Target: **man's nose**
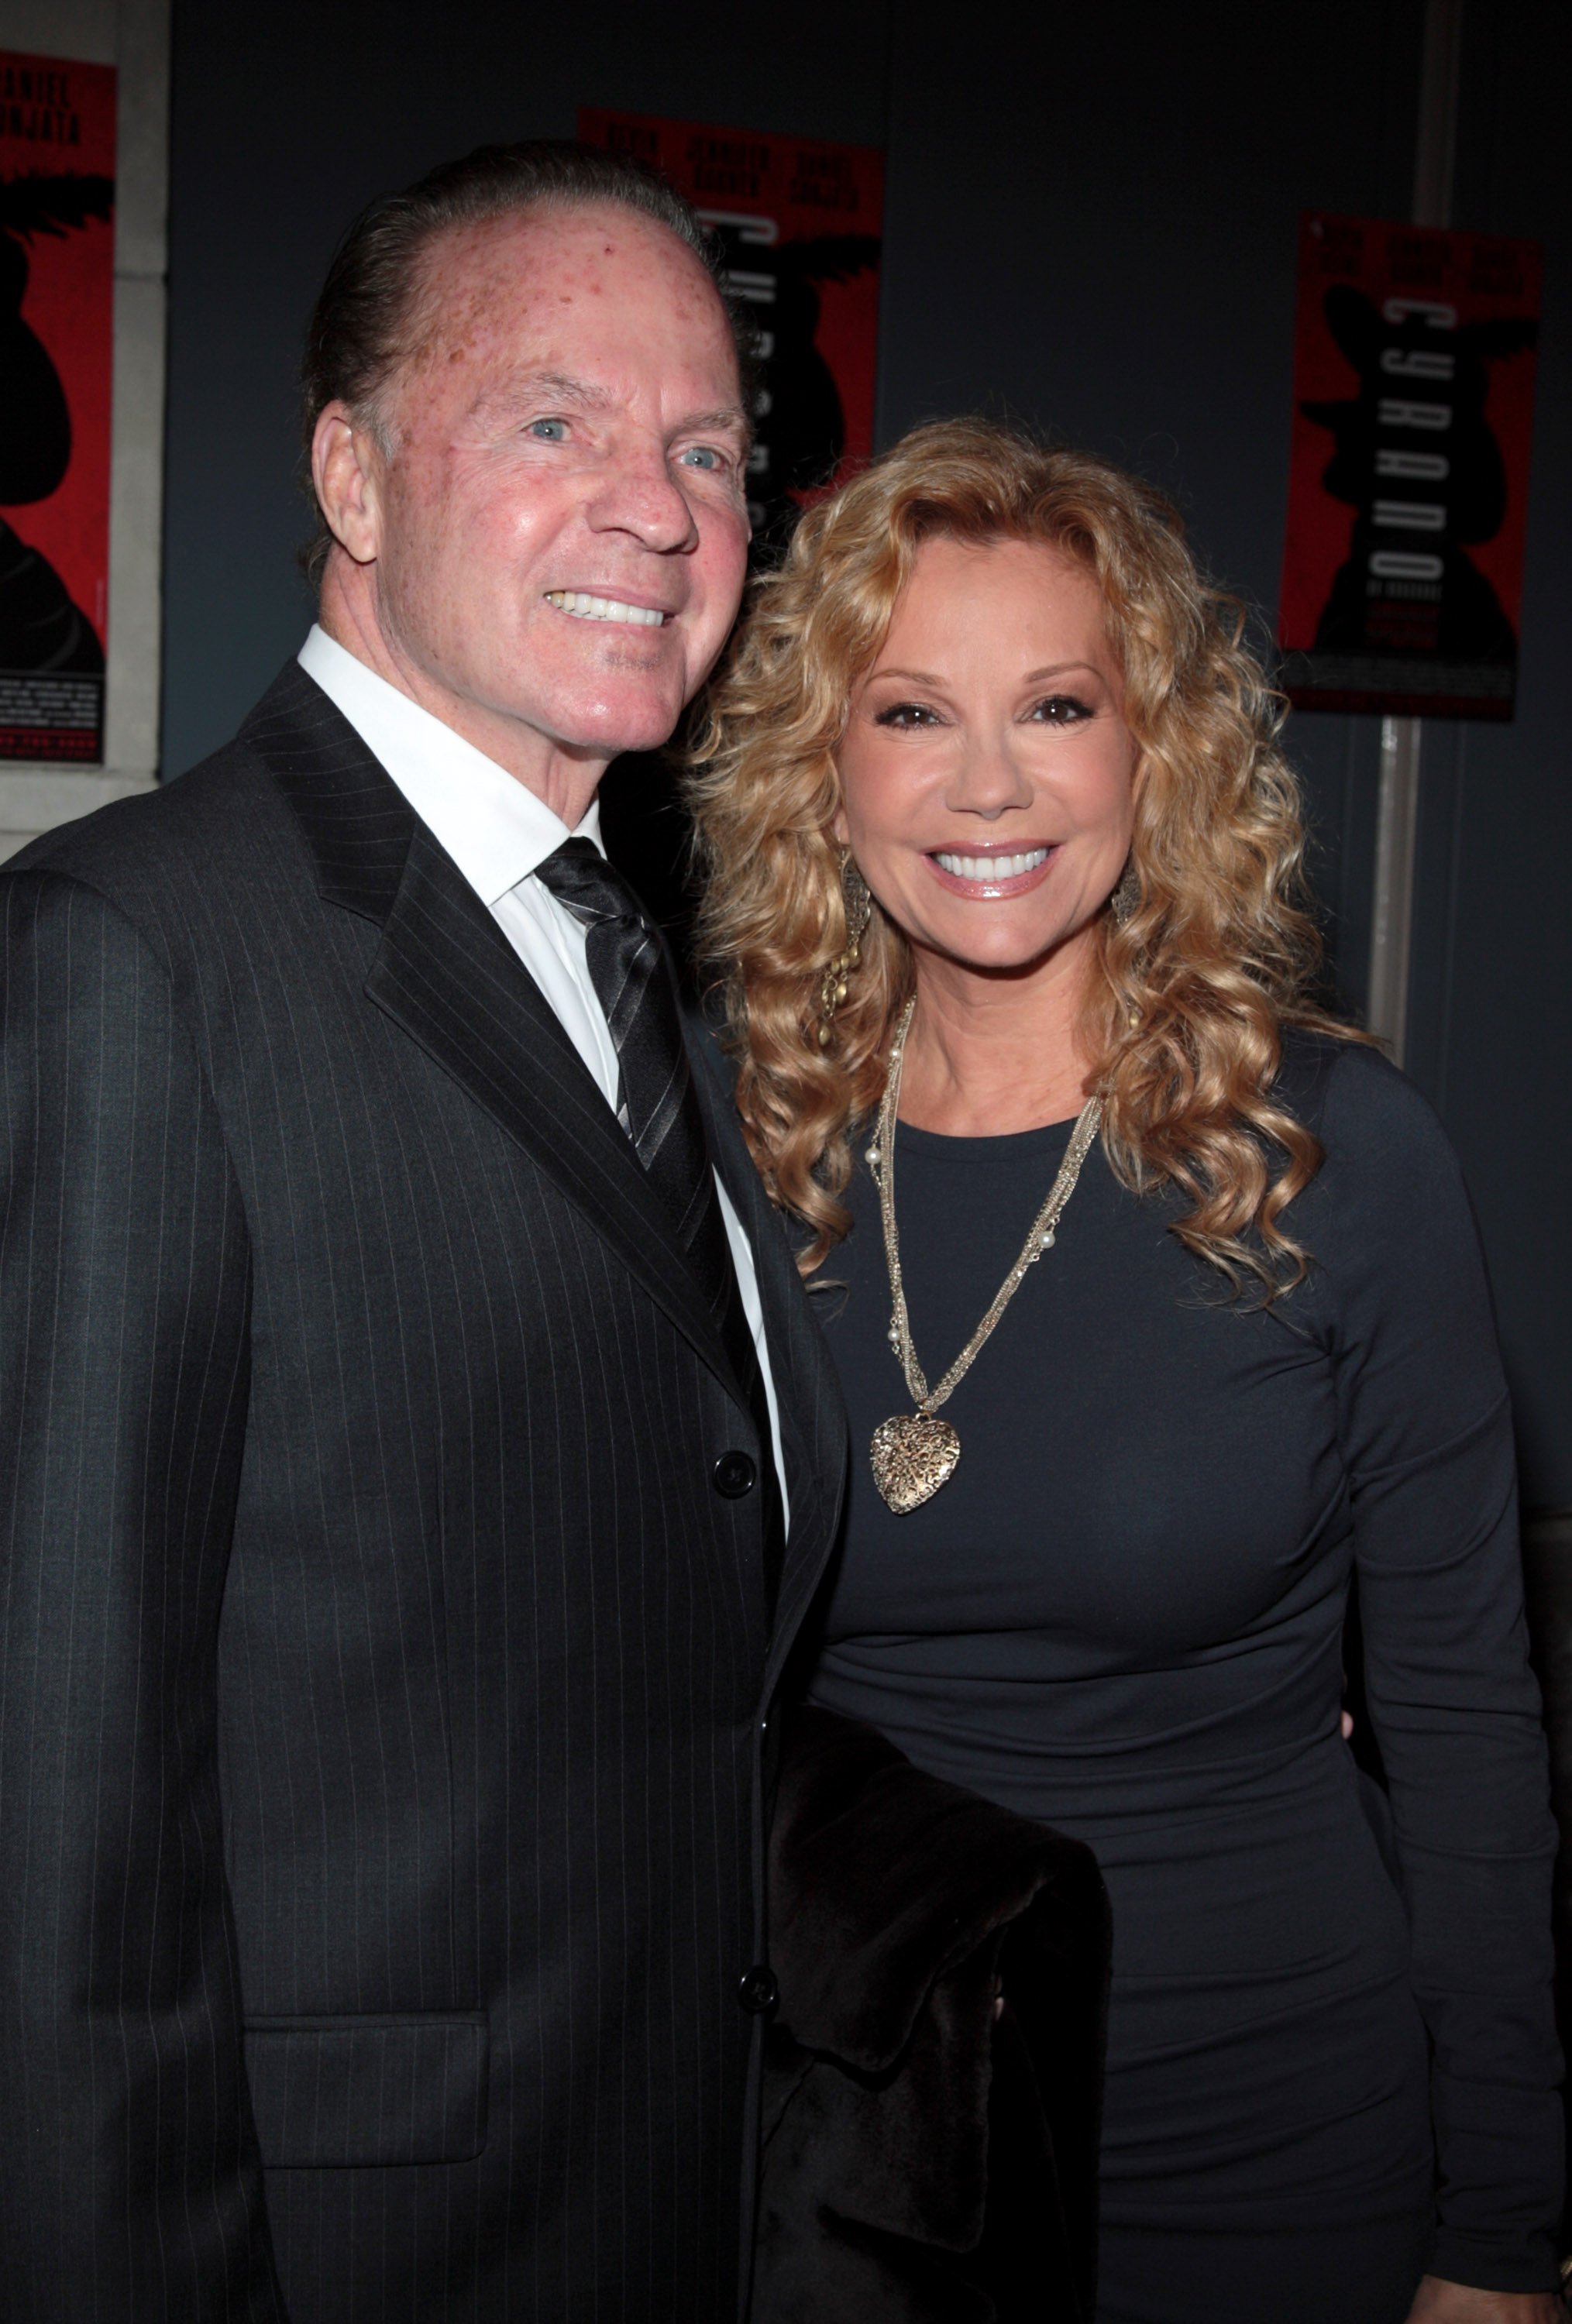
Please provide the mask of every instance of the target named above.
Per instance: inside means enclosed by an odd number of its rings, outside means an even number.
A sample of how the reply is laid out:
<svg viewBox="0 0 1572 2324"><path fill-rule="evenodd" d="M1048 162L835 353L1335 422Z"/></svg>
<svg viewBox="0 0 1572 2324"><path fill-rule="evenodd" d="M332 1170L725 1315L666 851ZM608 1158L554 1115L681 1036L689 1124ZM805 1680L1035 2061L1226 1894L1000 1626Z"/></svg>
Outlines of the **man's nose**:
<svg viewBox="0 0 1572 2324"><path fill-rule="evenodd" d="M662 450L641 450L624 453L603 471L586 512L592 530L628 532L651 550L668 553L683 551L697 545L698 530L692 508Z"/></svg>
<svg viewBox="0 0 1572 2324"><path fill-rule="evenodd" d="M1030 806L1033 796L1032 786L1013 747L1013 734L1007 729L1002 733L967 733L946 788L945 805L955 811L974 813L990 821L1010 809Z"/></svg>

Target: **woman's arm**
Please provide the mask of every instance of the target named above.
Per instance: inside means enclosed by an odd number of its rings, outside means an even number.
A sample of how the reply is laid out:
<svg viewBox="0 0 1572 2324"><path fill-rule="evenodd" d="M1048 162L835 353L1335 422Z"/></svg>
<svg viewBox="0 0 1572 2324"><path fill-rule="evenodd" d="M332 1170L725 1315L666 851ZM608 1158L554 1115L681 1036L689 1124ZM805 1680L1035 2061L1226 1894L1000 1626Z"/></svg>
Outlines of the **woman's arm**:
<svg viewBox="0 0 1572 2324"><path fill-rule="evenodd" d="M1558 2292L1516 2293L1484 2291L1451 2282L1429 2275L1423 2278L1407 2324L1566 2324L1567 2310Z"/></svg>
<svg viewBox="0 0 1572 2324"><path fill-rule="evenodd" d="M1476 1231L1454 1155L1425 1101L1375 1056L1350 1051L1331 1074L1323 1131L1328 1159L1304 1221L1331 1301L1344 1450L1351 1487L1369 1705L1386 1767L1410 1931L1413 1987L1431 2038L1439 2174L1438 2236L1417 2319L1534 2318L1557 2277L1556 2234L1561 2198L1560 2064L1553 2022L1549 1881L1555 1846L1538 1691L1527 1660L1511 1418ZM1531 2296L1528 2308L1479 2306L1485 2293Z"/></svg>

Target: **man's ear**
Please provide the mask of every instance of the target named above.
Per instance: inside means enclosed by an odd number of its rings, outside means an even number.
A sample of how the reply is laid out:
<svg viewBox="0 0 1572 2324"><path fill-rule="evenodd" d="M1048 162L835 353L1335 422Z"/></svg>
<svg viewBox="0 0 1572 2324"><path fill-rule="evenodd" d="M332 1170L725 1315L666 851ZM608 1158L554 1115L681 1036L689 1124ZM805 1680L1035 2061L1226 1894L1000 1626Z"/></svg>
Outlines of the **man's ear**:
<svg viewBox="0 0 1572 2324"><path fill-rule="evenodd" d="M382 519L380 489L384 469L375 440L366 428L357 427L346 403L337 400L324 407L316 422L312 438L311 465L314 490L327 522L338 542L358 566L371 564L379 555Z"/></svg>

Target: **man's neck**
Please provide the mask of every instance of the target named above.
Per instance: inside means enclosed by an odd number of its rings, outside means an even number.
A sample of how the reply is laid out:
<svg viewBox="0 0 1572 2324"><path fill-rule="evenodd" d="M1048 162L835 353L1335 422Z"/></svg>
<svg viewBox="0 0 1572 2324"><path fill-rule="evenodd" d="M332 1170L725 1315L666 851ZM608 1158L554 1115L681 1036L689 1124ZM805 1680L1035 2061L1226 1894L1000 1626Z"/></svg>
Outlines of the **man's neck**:
<svg viewBox="0 0 1572 2324"><path fill-rule="evenodd" d="M544 802L569 830L576 830L594 800L608 759L580 754L514 721L493 715L446 690L389 638L366 596L337 584L331 567L324 579L317 619L325 634L375 674L461 737Z"/></svg>

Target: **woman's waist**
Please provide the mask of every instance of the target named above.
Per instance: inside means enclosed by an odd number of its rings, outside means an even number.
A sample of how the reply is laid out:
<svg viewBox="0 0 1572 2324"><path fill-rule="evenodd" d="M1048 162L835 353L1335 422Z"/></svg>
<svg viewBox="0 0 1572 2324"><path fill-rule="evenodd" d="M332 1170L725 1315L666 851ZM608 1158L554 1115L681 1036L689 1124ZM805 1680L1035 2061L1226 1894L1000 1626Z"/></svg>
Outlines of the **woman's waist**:
<svg viewBox="0 0 1572 2324"><path fill-rule="evenodd" d="M1271 1812L1318 1793L1345 1796L1353 1773L1341 1735L1338 1674L1319 1656L1262 1665L1244 1680L1238 1665L1022 1681L904 1673L880 1660L866 1665L832 1650L820 1662L809 1690L816 1702L875 1727L920 1766L1042 1821L1083 1816L1132 1825L1257 1807Z"/></svg>
<svg viewBox="0 0 1572 2324"><path fill-rule="evenodd" d="M1115 1984L1188 1992L1204 2018L1215 2006L1248 2009L1253 1989L1275 2008L1290 1989L1306 2000L1406 1973L1408 1933L1383 1831L1384 1802L1358 1770L1339 1730L1336 1695L1326 1702L1318 1728L1298 1723L1279 1705L1273 1719L1215 1709L1155 1733L1090 1733L1085 1715L1057 1732L1043 1704L1035 1721L984 1717L980 1705L949 1699L938 1711L842 1684L828 1664L814 1681L817 1700L876 1725L920 1766L1091 1847L1111 1895Z"/></svg>

